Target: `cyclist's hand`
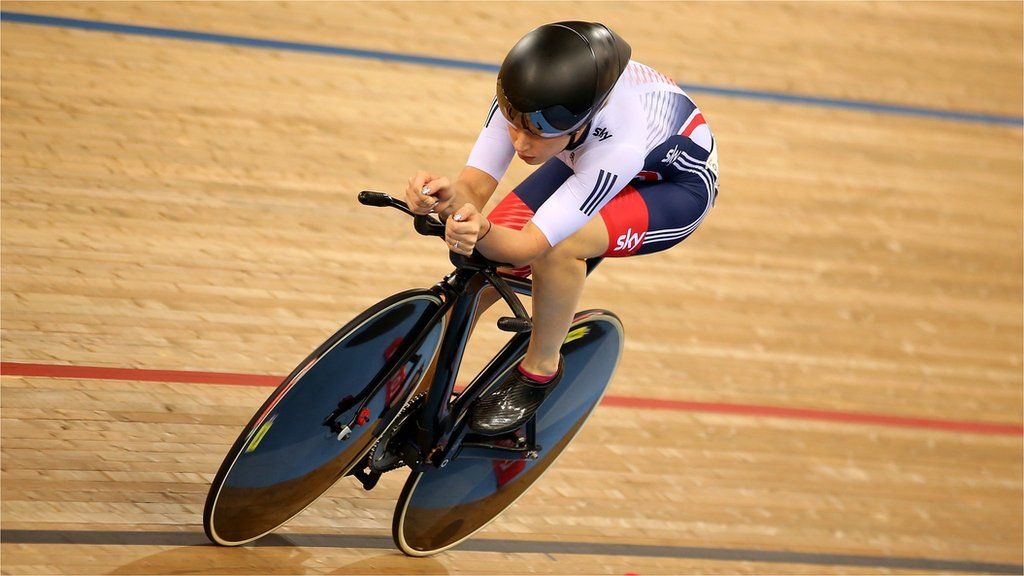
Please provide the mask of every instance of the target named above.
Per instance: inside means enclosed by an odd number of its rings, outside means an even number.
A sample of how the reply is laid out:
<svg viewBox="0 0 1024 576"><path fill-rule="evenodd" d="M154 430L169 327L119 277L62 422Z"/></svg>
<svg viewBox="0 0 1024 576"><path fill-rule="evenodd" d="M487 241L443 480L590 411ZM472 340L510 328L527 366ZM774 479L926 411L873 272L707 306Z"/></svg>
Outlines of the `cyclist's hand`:
<svg viewBox="0 0 1024 576"><path fill-rule="evenodd" d="M446 232L445 239L451 251L467 256L471 254L482 231L487 231L491 225L472 203L466 203L449 217L446 222Z"/></svg>
<svg viewBox="0 0 1024 576"><path fill-rule="evenodd" d="M414 176L409 178L406 193L406 201L410 209L416 214L423 215L431 213L440 213L448 207L453 195L449 179L419 170Z"/></svg>

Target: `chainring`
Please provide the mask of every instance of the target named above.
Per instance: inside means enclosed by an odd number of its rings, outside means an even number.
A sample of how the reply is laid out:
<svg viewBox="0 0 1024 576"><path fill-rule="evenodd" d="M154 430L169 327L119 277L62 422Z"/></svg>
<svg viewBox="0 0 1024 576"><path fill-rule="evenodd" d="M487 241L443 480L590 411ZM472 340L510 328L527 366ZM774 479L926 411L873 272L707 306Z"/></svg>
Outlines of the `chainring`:
<svg viewBox="0 0 1024 576"><path fill-rule="evenodd" d="M381 473L397 469L408 464L404 459L400 447L406 436L404 432L407 424L412 421L409 416L417 414L424 402L427 394L425 392L417 395L400 410L393 423L378 440L369 453L369 465L370 469Z"/></svg>

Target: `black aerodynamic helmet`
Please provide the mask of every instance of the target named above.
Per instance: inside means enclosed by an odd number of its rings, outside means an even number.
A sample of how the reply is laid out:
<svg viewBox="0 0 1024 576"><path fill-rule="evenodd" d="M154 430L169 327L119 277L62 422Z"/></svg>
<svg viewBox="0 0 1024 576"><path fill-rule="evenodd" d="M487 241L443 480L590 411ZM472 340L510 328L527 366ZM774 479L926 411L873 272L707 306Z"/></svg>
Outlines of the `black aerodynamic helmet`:
<svg viewBox="0 0 1024 576"><path fill-rule="evenodd" d="M632 50L629 44L603 24L577 21L568 21L542 25L525 35L510 51L502 63L497 80L497 98L500 110L510 122L540 137L557 137L576 131L592 118L600 108L629 62Z"/></svg>

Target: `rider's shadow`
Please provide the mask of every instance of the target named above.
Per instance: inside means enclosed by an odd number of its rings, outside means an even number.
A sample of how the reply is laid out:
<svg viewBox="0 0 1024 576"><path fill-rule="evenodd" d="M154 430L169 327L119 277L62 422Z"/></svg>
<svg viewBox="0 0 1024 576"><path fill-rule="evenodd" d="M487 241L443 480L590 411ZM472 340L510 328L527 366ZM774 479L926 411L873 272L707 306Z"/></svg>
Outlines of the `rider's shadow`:
<svg viewBox="0 0 1024 576"><path fill-rule="evenodd" d="M340 567L328 574L346 575L371 574L421 574L444 575L449 574L448 568L438 561L431 557L413 558L397 552L393 552L362 559Z"/></svg>
<svg viewBox="0 0 1024 576"><path fill-rule="evenodd" d="M109 574L296 574L309 573L308 564L316 560L315 554L310 549L293 545L286 539L273 534L263 538L262 546L248 546L240 548L229 548L208 544L201 544L178 547L140 558L113 570Z"/></svg>
<svg viewBox="0 0 1024 576"><path fill-rule="evenodd" d="M186 545L143 557L112 570L109 574L304 574L332 568L331 548L367 549L382 548L391 542L389 538L379 538L332 536L330 546L303 546L303 541L309 539L310 535L293 535L295 541L284 535L271 534L264 537L254 544L237 548L222 547L210 544ZM327 573L334 574L450 574L445 566L433 558L410 558L397 552L381 553L349 563Z"/></svg>

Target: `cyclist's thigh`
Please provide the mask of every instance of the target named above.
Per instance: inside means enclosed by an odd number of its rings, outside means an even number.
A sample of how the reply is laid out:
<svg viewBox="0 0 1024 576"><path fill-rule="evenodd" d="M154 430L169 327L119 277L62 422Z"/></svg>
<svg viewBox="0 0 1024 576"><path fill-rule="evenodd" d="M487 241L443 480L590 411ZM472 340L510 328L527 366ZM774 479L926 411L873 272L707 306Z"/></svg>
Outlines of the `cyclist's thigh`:
<svg viewBox="0 0 1024 576"><path fill-rule="evenodd" d="M677 181L647 182L635 182L624 189L599 212L608 231L609 242L605 257L620 257L657 252L667 249L679 243L695 231L706 215L712 203L713 193L704 179L694 177Z"/></svg>

